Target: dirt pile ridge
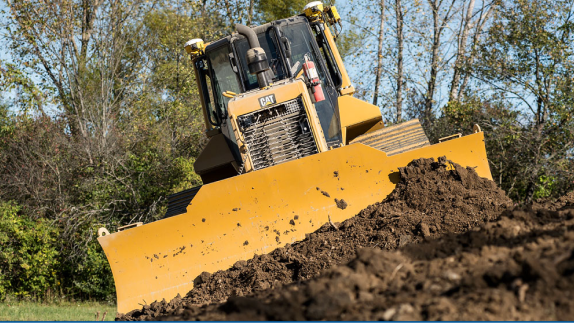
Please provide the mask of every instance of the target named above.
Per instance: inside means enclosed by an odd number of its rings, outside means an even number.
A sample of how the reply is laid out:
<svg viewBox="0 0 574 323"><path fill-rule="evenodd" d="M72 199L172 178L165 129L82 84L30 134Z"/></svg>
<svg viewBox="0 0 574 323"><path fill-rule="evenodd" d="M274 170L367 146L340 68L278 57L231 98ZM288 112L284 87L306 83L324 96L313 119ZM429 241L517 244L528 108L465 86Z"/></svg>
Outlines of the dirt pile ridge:
<svg viewBox="0 0 574 323"><path fill-rule="evenodd" d="M282 286L311 279L327 269L346 264L355 258L359 250L366 247L389 250L420 243L426 240L437 239L445 235L461 233L495 219L512 204L504 192L491 181L479 177L473 169L459 166L442 158L437 161L430 159L416 159L406 167L400 169L400 181L394 191L383 201L367 207L356 216L341 223L326 224L304 240L278 249L266 255L259 255L247 261L239 261L229 270L201 274L194 282L196 287L183 298L177 298L169 302L156 302L116 318L123 320L137 320L154 319L167 314L185 314L187 318L201 311L198 306L223 302L232 297L226 306L238 300L252 302L257 301L243 296L280 291ZM213 309L218 305L203 307ZM261 318L269 317L265 313Z"/></svg>
<svg viewBox="0 0 574 323"><path fill-rule="evenodd" d="M558 211L542 210L517 210L504 212L501 218L461 234L449 234L439 239L432 239L392 251L367 248L359 250L355 258L346 265L337 267L299 285L293 284L274 290L268 290L251 297L232 297L223 304L200 307L194 306L180 309L168 316L157 318L172 320L570 320L574 319L574 209L562 209Z"/></svg>
<svg viewBox="0 0 574 323"><path fill-rule="evenodd" d="M532 208L537 209L545 209L555 211L555 210L564 209L574 208L574 190L561 197L555 200L549 199L542 200L537 202L533 203Z"/></svg>

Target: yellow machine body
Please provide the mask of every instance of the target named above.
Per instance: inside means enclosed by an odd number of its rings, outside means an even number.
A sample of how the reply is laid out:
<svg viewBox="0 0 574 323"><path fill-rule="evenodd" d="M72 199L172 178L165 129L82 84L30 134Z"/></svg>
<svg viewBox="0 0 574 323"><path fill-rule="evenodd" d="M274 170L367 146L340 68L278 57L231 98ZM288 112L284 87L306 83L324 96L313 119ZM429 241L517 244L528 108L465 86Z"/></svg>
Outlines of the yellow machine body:
<svg viewBox="0 0 574 323"><path fill-rule="evenodd" d="M278 247L304 239L306 234L311 233L330 220L340 222L355 215L366 206L382 200L393 190L399 179L398 168L406 166L413 159L445 156L453 162L474 168L480 176L491 179L482 131L474 134L391 156L387 156L384 152L361 144L353 144L249 173L204 185L189 205L186 213L108 235L103 236L98 239L110 263L116 285L118 311L124 313L157 300L170 300L178 294L184 295L193 288L193 280L203 272L213 272L227 269L239 260L248 260L256 254L268 253ZM338 208L335 199L342 199L348 204L345 209Z"/></svg>

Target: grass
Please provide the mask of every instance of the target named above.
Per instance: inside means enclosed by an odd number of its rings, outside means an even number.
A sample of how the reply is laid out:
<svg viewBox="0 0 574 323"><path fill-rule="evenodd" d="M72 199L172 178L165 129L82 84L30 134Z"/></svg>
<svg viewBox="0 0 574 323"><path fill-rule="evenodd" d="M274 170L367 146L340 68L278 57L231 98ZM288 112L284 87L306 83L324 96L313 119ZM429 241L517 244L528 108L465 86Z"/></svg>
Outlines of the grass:
<svg viewBox="0 0 574 323"><path fill-rule="evenodd" d="M93 302L68 302L62 301L55 303L43 303L28 301L7 301L0 304L0 321L94 321L96 312L100 311L99 320L101 320L104 312L108 312L105 318L106 321L114 321L116 313L116 306L103 303Z"/></svg>

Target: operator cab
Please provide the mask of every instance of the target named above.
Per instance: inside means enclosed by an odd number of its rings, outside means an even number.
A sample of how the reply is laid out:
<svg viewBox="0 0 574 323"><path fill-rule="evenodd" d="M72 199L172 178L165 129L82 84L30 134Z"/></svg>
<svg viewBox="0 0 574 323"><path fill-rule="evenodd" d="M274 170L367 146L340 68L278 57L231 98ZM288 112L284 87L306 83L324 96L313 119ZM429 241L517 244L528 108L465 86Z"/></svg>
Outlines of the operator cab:
<svg viewBox="0 0 574 323"><path fill-rule="evenodd" d="M276 21L252 28L256 33L261 47L266 52L269 68L266 75L270 82L270 88L275 83L282 80L300 77L306 57L315 64L325 95L325 100L314 103L328 147L337 147L342 142L337 103L338 97L338 88L341 84L341 78L333 59L328 54L330 50L326 41L322 39L321 32L314 31L305 16L295 16L289 18ZM198 58L195 62L207 117L213 128L220 128L233 147L235 140L227 128L227 105L230 99L237 94L260 90L256 75L250 73L246 57L247 52L250 48L248 41L243 35L235 33L229 36L212 43L205 48L205 54ZM239 156L237 151L233 154Z"/></svg>

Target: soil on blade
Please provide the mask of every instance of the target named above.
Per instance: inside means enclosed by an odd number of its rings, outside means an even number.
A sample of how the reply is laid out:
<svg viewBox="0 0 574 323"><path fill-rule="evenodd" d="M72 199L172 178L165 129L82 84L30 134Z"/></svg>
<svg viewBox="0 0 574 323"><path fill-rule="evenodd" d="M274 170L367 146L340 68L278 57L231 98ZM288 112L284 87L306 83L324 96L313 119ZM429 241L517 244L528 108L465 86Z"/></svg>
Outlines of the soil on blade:
<svg viewBox="0 0 574 323"><path fill-rule="evenodd" d="M250 260L237 262L232 268L214 273L204 273L194 280L195 287L184 298L179 297L169 302L156 302L116 318L123 320L136 320L157 319L168 314L171 319L235 319L233 315L241 315L243 305L232 302L266 303L256 296L267 295L279 302L278 295L298 287L292 285L286 289L281 287L287 284L308 280L331 268L349 263L366 247L373 252L418 246L450 234L459 234L494 220L511 205L511 201L492 181L479 177L472 168L464 168L441 157L438 161L431 159L420 159L412 161L408 166L400 169L400 180L395 189L385 200L368 207L354 217L334 226L328 223L302 241L277 249L269 254L256 256ZM256 310L252 319L276 319L267 312ZM309 319L329 319L318 312L312 316L300 316ZM346 301L355 302L357 297L340 296ZM349 270L347 265L333 270ZM406 256L399 253L396 257L402 259ZM235 306L237 310L228 309Z"/></svg>

